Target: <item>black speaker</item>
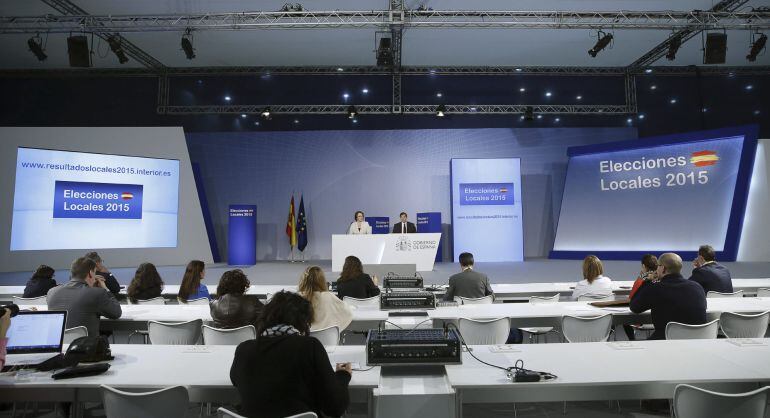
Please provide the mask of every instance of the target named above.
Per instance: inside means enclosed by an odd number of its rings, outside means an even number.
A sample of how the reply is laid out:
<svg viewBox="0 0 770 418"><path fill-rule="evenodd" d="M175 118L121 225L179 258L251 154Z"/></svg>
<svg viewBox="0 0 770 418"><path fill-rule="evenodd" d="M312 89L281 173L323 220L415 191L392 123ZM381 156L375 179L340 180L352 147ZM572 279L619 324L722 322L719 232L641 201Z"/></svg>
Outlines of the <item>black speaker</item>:
<svg viewBox="0 0 770 418"><path fill-rule="evenodd" d="M87 36L72 36L67 38L69 61L71 67L91 67L90 51L88 45Z"/></svg>
<svg viewBox="0 0 770 418"><path fill-rule="evenodd" d="M704 53L704 64L723 64L726 62L727 36L725 33L707 33L706 38L706 43Z"/></svg>

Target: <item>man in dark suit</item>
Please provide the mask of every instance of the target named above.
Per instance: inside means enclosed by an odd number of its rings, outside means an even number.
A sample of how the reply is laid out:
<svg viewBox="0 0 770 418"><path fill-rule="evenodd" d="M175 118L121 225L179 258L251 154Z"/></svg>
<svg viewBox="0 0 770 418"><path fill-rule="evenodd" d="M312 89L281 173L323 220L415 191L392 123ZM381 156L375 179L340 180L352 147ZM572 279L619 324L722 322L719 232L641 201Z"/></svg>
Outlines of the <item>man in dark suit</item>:
<svg viewBox="0 0 770 418"><path fill-rule="evenodd" d="M728 269L715 261L715 250L709 245L701 245L698 251L698 256L693 262L693 270L690 279L700 284L703 288L705 292L713 291L727 293L733 293L733 288L730 273Z"/></svg>
<svg viewBox="0 0 770 418"><path fill-rule="evenodd" d="M670 322L676 322L693 325L698 325L706 322L706 297L702 287L694 281L684 279L681 274L682 262L681 257L674 253L664 253L659 259L656 274L660 281L645 281L636 292L630 302L630 310L635 313L641 313L650 309L655 330L649 339L656 340L665 339L665 327Z"/></svg>
<svg viewBox="0 0 770 418"><path fill-rule="evenodd" d="M99 336L100 315L112 319L121 318L122 312L120 304L106 286L104 278L96 274L96 263L89 258L81 257L73 262L71 269L71 277L70 281L47 291L48 310L64 310L68 311L66 328L71 328L84 325L88 330L88 336Z"/></svg>
<svg viewBox="0 0 770 418"><path fill-rule="evenodd" d="M407 221L407 214L404 212L400 212L400 222L395 224L393 228L392 233L417 233L415 224Z"/></svg>
<svg viewBox="0 0 770 418"><path fill-rule="evenodd" d="M460 254L459 260L462 272L451 276L449 280L449 286L445 296L445 300L450 301L456 296L467 298L479 298L493 294L488 277L484 274L477 272L473 270L474 261L472 253L465 252Z"/></svg>

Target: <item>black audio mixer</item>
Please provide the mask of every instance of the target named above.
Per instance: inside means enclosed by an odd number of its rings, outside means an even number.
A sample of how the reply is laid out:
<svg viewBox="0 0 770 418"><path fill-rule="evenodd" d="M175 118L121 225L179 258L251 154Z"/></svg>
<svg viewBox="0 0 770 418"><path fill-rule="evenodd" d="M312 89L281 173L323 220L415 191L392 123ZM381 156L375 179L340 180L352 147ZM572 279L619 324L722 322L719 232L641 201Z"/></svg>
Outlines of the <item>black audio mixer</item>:
<svg viewBox="0 0 770 418"><path fill-rule="evenodd" d="M423 289L423 278L418 276L407 276L389 275L384 277L383 284L384 289Z"/></svg>
<svg viewBox="0 0 770 418"><path fill-rule="evenodd" d="M393 292L389 293L383 293L380 297L380 309L384 310L405 309L435 309L436 299L434 294L430 292Z"/></svg>
<svg viewBox="0 0 770 418"><path fill-rule="evenodd" d="M394 330L369 330L366 343L367 355L367 365L372 366L384 366L391 365L395 366L414 365L439 365L462 364L460 339L454 330L434 329L428 329Z"/></svg>

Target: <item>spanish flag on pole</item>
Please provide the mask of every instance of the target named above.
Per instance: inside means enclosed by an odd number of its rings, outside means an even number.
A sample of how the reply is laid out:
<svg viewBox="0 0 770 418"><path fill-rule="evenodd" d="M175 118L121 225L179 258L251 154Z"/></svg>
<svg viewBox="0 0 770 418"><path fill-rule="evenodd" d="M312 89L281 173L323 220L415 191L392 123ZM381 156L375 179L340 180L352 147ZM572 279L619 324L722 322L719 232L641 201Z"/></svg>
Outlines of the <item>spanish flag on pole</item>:
<svg viewBox="0 0 770 418"><path fill-rule="evenodd" d="M292 248L297 245L297 239L295 218L294 199L293 194L290 203L290 208L286 228L286 233L289 238L290 247Z"/></svg>

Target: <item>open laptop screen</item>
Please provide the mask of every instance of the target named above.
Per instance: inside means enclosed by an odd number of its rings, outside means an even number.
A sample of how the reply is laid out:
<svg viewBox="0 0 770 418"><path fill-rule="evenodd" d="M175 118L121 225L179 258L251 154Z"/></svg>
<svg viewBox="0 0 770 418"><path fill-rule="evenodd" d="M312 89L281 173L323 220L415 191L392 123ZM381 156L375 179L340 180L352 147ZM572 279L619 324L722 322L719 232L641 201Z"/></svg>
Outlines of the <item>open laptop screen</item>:
<svg viewBox="0 0 770 418"><path fill-rule="evenodd" d="M7 353L11 354L61 352L66 319L66 311L22 311L11 320L11 325L8 331Z"/></svg>

